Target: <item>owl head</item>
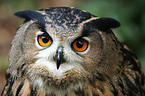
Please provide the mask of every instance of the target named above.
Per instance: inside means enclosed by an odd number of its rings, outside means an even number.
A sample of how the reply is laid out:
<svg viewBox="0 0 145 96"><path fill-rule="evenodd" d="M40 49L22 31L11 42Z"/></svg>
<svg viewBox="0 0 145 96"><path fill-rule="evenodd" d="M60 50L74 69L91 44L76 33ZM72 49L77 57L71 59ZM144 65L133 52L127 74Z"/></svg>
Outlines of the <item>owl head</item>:
<svg viewBox="0 0 145 96"><path fill-rule="evenodd" d="M98 17L93 15L88 12L76 8L68 7L53 7L46 9L42 9L38 11L29 10L21 11L15 13L16 16L21 17L25 19L24 23L19 27L17 32L12 42L11 50L9 56L10 66L7 73L10 73L17 78L21 77L26 77L31 80L36 82L36 78L40 78L40 81L48 79L48 78L52 81L62 79L66 82L69 77L69 82L77 82L77 80L91 76L95 76L99 78L100 74L115 75L116 70L113 69L117 67L118 62L123 59L120 57L118 60L119 54L118 48L119 44L116 38L112 32L110 28L115 28L120 26L120 23L114 19L105 17Z"/></svg>

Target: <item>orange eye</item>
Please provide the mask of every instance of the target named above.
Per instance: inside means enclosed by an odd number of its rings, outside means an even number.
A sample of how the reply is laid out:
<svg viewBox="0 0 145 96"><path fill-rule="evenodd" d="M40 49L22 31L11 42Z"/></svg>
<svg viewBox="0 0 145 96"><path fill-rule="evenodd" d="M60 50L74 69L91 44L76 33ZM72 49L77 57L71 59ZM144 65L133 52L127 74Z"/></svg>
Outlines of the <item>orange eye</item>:
<svg viewBox="0 0 145 96"><path fill-rule="evenodd" d="M81 52L85 51L88 47L88 42L86 40L82 39L78 39L74 41L72 45L73 49L75 49L77 51Z"/></svg>
<svg viewBox="0 0 145 96"><path fill-rule="evenodd" d="M46 35L39 35L38 38L38 42L40 46L44 47L48 46L52 44L52 39L49 37L44 36Z"/></svg>

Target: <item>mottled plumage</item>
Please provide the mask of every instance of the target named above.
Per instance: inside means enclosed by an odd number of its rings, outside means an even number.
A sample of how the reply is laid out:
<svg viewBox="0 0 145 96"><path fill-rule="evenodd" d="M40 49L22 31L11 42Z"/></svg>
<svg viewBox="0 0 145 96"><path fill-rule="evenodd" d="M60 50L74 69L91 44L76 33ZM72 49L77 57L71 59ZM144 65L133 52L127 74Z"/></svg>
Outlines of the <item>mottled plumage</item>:
<svg viewBox="0 0 145 96"><path fill-rule="evenodd" d="M69 7L52 7L47 9L42 9L38 11L29 10L21 11L15 13L16 16L24 18L25 22L19 28L13 40L9 56L10 65L7 71L6 78L7 82L2 93L2 96L104 96L145 96L145 77L141 69L140 64L137 58L123 43L119 41L113 33L111 28L115 28L120 26L120 23L114 19L105 17L97 17L93 15L88 12L75 8Z"/></svg>

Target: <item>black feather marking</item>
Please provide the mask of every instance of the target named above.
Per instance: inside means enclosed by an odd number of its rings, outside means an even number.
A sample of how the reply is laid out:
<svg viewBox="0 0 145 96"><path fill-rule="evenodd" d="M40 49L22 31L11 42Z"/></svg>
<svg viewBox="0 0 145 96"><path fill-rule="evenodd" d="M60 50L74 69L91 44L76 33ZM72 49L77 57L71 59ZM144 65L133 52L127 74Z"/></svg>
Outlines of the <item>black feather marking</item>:
<svg viewBox="0 0 145 96"><path fill-rule="evenodd" d="M92 94L92 96L99 96L99 94L93 91ZM88 94L87 96L89 96Z"/></svg>
<svg viewBox="0 0 145 96"><path fill-rule="evenodd" d="M103 94L105 91L104 87L100 85L101 86L97 86L97 87Z"/></svg>
<svg viewBox="0 0 145 96"><path fill-rule="evenodd" d="M110 88L109 88L112 93L114 96L118 96L118 91L114 84L113 83L110 77L106 75L105 75L108 79L108 81Z"/></svg>
<svg viewBox="0 0 145 96"><path fill-rule="evenodd" d="M6 76L7 82L3 91L4 92L6 89L6 94L9 96L13 96L12 85L13 87L14 81L14 77L9 73L7 73ZM3 94L5 93L1 93Z"/></svg>
<svg viewBox="0 0 145 96"><path fill-rule="evenodd" d="M123 82L121 78L119 77L117 77L117 84L119 85L120 89L120 90L124 96L126 94L126 90L123 84Z"/></svg>
<svg viewBox="0 0 145 96"><path fill-rule="evenodd" d="M124 74L123 77L126 82L126 86L127 85L129 89L127 90L131 90L136 93L139 91L134 83Z"/></svg>
<svg viewBox="0 0 145 96"><path fill-rule="evenodd" d="M7 96L13 96L12 85L13 87L14 80L13 80L11 75L9 74L7 74L11 76L8 80L7 78L7 82L1 94L1 96L6 96L7 93Z"/></svg>
<svg viewBox="0 0 145 96"><path fill-rule="evenodd" d="M33 20L33 21L37 21L39 25L40 28L45 31L45 23L44 16L40 13L36 11L32 10L27 10L23 11L19 11L13 14L16 16L23 18L25 18L26 21Z"/></svg>
<svg viewBox="0 0 145 96"><path fill-rule="evenodd" d="M85 94L84 90L83 90L79 88L76 92L75 90L75 95L78 96L84 96L84 92Z"/></svg>
<svg viewBox="0 0 145 96"><path fill-rule="evenodd" d="M23 70L22 68L22 74L21 75L23 76L27 70L28 68L28 66L25 66Z"/></svg>
<svg viewBox="0 0 145 96"><path fill-rule="evenodd" d="M6 73L6 80L7 80L13 76L9 73Z"/></svg>
<svg viewBox="0 0 145 96"><path fill-rule="evenodd" d="M16 96L19 96L20 94L20 92L24 84L24 82L22 82L18 87L16 92Z"/></svg>
<svg viewBox="0 0 145 96"><path fill-rule="evenodd" d="M37 96L37 94L38 86L34 86L36 87L31 87L31 91L30 96Z"/></svg>

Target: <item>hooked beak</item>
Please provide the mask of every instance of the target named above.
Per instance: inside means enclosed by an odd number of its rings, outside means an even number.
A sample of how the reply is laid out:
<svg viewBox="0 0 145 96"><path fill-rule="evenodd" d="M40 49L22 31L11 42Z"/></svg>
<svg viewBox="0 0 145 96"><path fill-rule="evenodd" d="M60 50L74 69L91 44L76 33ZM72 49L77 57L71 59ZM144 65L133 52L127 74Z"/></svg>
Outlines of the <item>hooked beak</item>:
<svg viewBox="0 0 145 96"><path fill-rule="evenodd" d="M56 53L55 57L55 61L57 65L57 69L59 69L60 65L60 63L61 65L64 59L63 58L63 48L61 47L59 47Z"/></svg>

